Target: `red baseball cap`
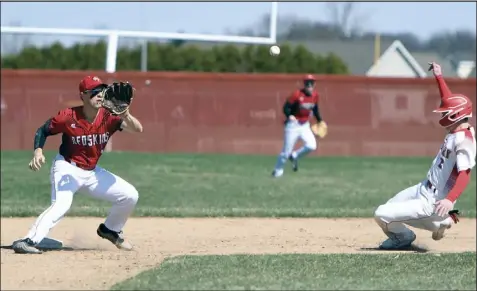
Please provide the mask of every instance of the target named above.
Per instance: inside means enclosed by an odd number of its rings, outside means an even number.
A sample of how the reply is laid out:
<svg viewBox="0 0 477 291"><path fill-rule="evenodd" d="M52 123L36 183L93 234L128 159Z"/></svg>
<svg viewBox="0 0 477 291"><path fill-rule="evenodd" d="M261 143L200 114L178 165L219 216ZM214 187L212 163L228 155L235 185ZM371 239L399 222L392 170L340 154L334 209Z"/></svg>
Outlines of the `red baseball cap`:
<svg viewBox="0 0 477 291"><path fill-rule="evenodd" d="M79 85L79 91L82 92L89 90L95 89L96 87L103 86L107 86L107 84L103 83L101 79L99 77L95 76L85 76L81 81Z"/></svg>

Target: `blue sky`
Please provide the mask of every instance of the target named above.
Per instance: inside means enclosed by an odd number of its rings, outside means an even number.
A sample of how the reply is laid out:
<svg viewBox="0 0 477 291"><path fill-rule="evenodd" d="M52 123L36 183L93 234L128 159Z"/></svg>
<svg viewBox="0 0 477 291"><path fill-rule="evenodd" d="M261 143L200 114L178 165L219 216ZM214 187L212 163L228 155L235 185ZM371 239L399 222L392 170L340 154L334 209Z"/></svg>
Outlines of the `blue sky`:
<svg viewBox="0 0 477 291"><path fill-rule="evenodd" d="M83 2L65 2L61 3L49 2L32 2L28 3L14 2L1 2L1 26L17 22L24 26L82 28L100 28L175 32L181 29L193 33L204 33L219 34L228 29L234 30L254 24L262 15L270 10L270 3L264 2L205 2L201 3L147 2L140 3L134 2ZM366 20L362 25L364 29L385 32L412 32L423 38L427 38L431 34L439 31L461 29L476 30L476 3L470 2L382 2L378 3L370 2L365 2L357 4L357 14L364 15ZM325 21L329 19L329 12L326 8L326 4L321 2L288 2L279 4L279 16L285 14Z"/></svg>

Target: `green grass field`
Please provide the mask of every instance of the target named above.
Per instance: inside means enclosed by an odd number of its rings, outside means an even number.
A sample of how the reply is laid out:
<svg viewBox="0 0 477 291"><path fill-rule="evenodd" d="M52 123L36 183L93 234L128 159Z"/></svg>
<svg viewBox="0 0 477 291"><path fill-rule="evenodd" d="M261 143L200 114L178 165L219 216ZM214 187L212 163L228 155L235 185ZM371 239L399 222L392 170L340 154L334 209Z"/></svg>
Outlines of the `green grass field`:
<svg viewBox="0 0 477 291"><path fill-rule="evenodd" d="M464 253L460 254L443 254L439 256L423 254L415 255L408 254L364 255L320 255L298 254L274 255L195 256L174 257L164 261L160 267L150 270L122 283L113 286L112 290L384 290L475 290L476 284L475 270L476 260L475 253Z"/></svg>
<svg viewBox="0 0 477 291"><path fill-rule="evenodd" d="M276 156L257 156L107 153L101 159L102 166L129 181L139 190L140 198L134 216L199 217L234 216L239 217L371 217L376 207L385 202L400 190L413 185L424 179L432 158L354 158L309 157L301 161L299 173L292 173L289 164L283 179L273 179L270 175ZM475 290L476 279L475 275L476 253L455 254L379 254L371 255L333 254L201 256L186 256L169 258L158 267L117 285L113 286L113 290L162 290L166 289L183 290L286 290L337 290L394 289ZM1 152L1 217L36 216L50 205L49 167L54 153L47 153L47 165L39 172L29 171L27 166L32 154L28 152ZM69 216L107 216L110 205L78 193ZM472 175L472 182L456 205L465 217L476 217L476 178Z"/></svg>
<svg viewBox="0 0 477 291"><path fill-rule="evenodd" d="M413 185L424 179L428 168L431 162L431 158L320 158L312 157L302 160L299 173L294 173L289 169L281 179L272 179L270 175L276 157L214 155L174 155L109 153L102 156L101 165L134 184L140 193L140 197L135 215L141 216L196 217L220 216L335 217L370 217L377 206L385 202L400 190ZM49 206L50 200L49 167L54 153L47 154L47 165L38 172L29 171L27 166L32 152L1 152L2 195L1 216L36 216ZM109 208L109 204L78 194L69 215L104 216ZM474 175L472 182L456 205L467 217L475 217L476 192Z"/></svg>

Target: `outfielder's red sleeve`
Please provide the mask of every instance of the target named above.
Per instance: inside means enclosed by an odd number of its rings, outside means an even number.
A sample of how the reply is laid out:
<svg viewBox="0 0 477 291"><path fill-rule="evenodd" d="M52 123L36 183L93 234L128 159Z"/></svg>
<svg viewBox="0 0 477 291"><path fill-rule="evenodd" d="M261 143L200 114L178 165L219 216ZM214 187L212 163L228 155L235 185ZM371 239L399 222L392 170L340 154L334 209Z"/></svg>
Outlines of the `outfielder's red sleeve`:
<svg viewBox="0 0 477 291"><path fill-rule="evenodd" d="M297 91L293 92L292 94L287 100L288 103L292 104L296 102L299 95L299 92Z"/></svg>
<svg viewBox="0 0 477 291"><path fill-rule="evenodd" d="M57 114L57 115L50 119L49 129L48 127L49 134L54 135L60 133L61 133L64 131L66 122L66 116L65 112L61 111L60 110Z"/></svg>
<svg viewBox="0 0 477 291"><path fill-rule="evenodd" d="M455 202L461 194L462 194L470 180L470 169L469 169L458 172L454 186L449 193L446 198L452 202Z"/></svg>
<svg viewBox="0 0 477 291"><path fill-rule="evenodd" d="M108 118L108 130L110 133L114 133L116 131L122 131L121 125L123 121L123 119L118 116L113 116L115 115L110 114Z"/></svg>
<svg viewBox="0 0 477 291"><path fill-rule="evenodd" d="M441 99L445 99L448 98L452 94L443 77L444 76L437 76L436 79L437 80L440 93Z"/></svg>

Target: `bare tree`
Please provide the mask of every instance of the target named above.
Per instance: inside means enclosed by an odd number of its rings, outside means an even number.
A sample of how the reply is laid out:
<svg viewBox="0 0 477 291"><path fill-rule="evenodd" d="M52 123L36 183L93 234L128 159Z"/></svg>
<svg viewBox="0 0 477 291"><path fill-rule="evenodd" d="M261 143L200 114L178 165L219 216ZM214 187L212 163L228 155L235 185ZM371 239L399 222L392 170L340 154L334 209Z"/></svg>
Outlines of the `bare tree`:
<svg viewBox="0 0 477 291"><path fill-rule="evenodd" d="M359 3L355 2L326 2L326 6L329 13L330 21L333 26L341 31L346 37L350 37L354 36L359 35L363 32L366 20L369 20L369 13L359 13L357 10Z"/></svg>
<svg viewBox="0 0 477 291"><path fill-rule="evenodd" d="M228 35L252 36L261 37L268 37L270 34L270 19L271 17L269 13L267 13L262 15L259 19L252 24L244 28L238 30L230 29L226 29L225 32ZM282 15L278 18L277 25L277 36L285 35L289 33L290 29L295 26L313 26L313 21L301 19L294 15Z"/></svg>

